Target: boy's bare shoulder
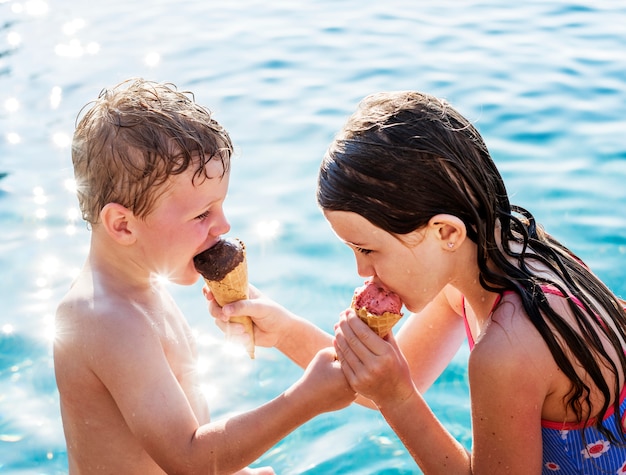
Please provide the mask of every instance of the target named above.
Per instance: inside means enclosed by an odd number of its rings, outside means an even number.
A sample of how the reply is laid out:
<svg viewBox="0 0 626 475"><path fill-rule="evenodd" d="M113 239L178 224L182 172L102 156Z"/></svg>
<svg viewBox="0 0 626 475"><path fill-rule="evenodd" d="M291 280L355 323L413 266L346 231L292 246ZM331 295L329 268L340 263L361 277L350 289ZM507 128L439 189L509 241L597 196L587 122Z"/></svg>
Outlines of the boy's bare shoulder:
<svg viewBox="0 0 626 475"><path fill-rule="evenodd" d="M56 329L55 345L62 345L67 348L73 347L87 349L92 356L100 351L105 352L112 347L150 332L151 324L146 318L140 306L131 298L101 289L95 289L88 280L79 278L60 302L57 308L55 325Z"/></svg>

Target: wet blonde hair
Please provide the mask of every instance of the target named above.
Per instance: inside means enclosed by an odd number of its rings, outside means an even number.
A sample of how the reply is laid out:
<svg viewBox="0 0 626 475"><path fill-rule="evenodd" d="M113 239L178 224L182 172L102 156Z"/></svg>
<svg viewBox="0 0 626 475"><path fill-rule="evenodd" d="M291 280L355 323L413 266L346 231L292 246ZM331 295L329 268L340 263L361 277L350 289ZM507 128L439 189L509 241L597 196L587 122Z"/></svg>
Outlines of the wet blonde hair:
<svg viewBox="0 0 626 475"><path fill-rule="evenodd" d="M151 82L143 79L129 79L110 89L104 89L96 100L86 105L79 114L72 144L72 156L79 203L83 218L91 225L98 223L100 211L108 203L118 203L128 208L138 217L145 218L164 189L163 185L170 176L180 174L193 167L193 179L207 179L206 164L213 159L221 160L224 175L229 169L233 146L227 131L213 118L210 111L196 103L191 92L179 92L173 84Z"/></svg>

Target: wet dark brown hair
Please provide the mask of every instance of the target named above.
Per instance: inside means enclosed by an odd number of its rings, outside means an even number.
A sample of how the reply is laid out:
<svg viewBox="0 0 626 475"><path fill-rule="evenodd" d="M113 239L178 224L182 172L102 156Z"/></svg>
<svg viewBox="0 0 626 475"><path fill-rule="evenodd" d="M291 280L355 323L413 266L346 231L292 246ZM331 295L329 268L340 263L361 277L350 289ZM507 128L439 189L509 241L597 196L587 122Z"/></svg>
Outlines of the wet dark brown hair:
<svg viewBox="0 0 626 475"><path fill-rule="evenodd" d="M317 197L321 209L357 213L385 231L398 235L407 234L426 225L433 216L442 213L458 216L465 224L470 239L476 243L481 286L491 291L513 290L520 295L526 313L547 344L556 362L573 384L566 402L582 422L588 422L591 389L575 369L580 364L605 398L595 425L610 441L618 442L602 424L612 400L618 426L621 420L619 407L621 386L626 378L624 348L626 337L626 315L619 300L571 251L541 229L529 211L510 204L504 183L479 133L471 123L444 101L429 95L411 91L378 93L365 98L329 147L319 170ZM581 305L568 298L568 305L576 320L573 326L551 307L542 288L547 285L558 288L563 295L576 297ZM555 278L551 280L537 275L532 271L532 261L547 266ZM605 337L618 357L612 358L604 345L601 336ZM613 373L615 383L611 384L604 378L603 367Z"/></svg>

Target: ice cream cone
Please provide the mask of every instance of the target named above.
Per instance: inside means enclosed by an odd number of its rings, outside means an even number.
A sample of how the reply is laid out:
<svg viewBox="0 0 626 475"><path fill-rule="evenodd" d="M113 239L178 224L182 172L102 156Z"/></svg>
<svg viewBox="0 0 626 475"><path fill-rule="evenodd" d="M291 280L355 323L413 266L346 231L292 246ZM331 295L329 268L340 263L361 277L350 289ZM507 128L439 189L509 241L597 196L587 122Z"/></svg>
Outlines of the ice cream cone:
<svg viewBox="0 0 626 475"><path fill-rule="evenodd" d="M371 313L364 307L358 309L353 307L360 319L382 338L388 334L396 323L401 319L403 315L389 312L385 312L380 316Z"/></svg>
<svg viewBox="0 0 626 475"><path fill-rule="evenodd" d="M217 303L221 306L237 301L247 299L248 297L248 273L246 260L244 259L220 281L214 281L203 278L210 289ZM228 321L243 324L245 332L249 334L250 338L246 344L246 349L251 359L255 357L255 352L254 331L252 319L247 316L233 316Z"/></svg>

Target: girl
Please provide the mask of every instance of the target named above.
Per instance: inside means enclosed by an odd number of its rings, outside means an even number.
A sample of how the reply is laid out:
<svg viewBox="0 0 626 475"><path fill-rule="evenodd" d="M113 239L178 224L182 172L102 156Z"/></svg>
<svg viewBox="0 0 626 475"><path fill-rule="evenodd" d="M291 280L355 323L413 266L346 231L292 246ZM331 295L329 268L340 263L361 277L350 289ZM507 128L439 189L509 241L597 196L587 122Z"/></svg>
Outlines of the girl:
<svg viewBox="0 0 626 475"><path fill-rule="evenodd" d="M377 93L364 99L331 145L320 168L317 200L336 235L354 250L359 275L370 278L398 294L411 314L395 337L378 338L350 309L342 313L333 344L345 375L354 390L377 407L426 474L453 474L626 473L626 452L624 428L626 361L626 314L622 303L572 252L540 228L529 211L510 204L504 184L479 133L464 117L440 99L416 92ZM470 343L469 374L473 432L472 453L467 452L436 419L421 395L443 371L467 335ZM274 345L304 366L321 345L328 344L330 337L273 303L260 299L241 303L237 309L224 309L227 315L244 311L255 316L260 344Z"/></svg>

